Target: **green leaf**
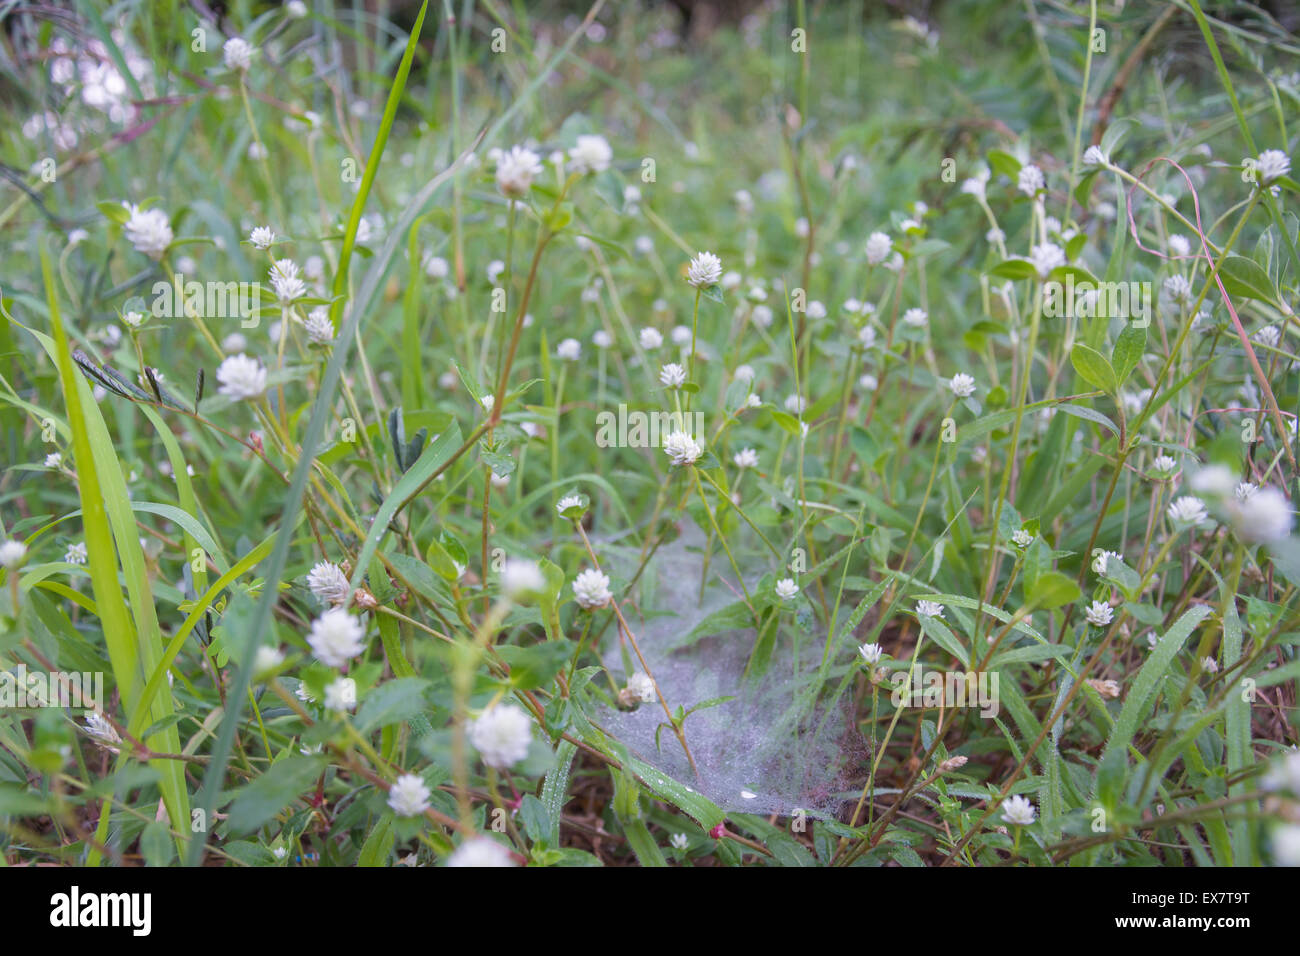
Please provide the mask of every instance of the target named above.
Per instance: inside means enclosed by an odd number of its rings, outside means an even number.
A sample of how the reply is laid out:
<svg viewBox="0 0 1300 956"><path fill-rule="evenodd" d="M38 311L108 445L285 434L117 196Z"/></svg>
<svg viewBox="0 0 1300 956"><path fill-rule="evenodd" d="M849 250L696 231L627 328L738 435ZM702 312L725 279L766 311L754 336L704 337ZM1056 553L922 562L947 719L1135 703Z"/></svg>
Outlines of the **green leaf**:
<svg viewBox="0 0 1300 956"><path fill-rule="evenodd" d="M497 652L510 668L510 679L512 686L521 689L533 689L549 683L570 658L574 650L574 643L565 637L528 647L501 645Z"/></svg>
<svg viewBox="0 0 1300 956"><path fill-rule="evenodd" d="M1080 342L1074 345L1071 351L1071 362L1079 376L1091 386L1112 395L1118 391L1118 382L1116 374L1109 361L1101 353Z"/></svg>
<svg viewBox="0 0 1300 956"><path fill-rule="evenodd" d="M271 821L289 804L314 784L324 765L324 761L317 757L293 755L279 760L251 783L239 790L229 811L228 823L232 833L246 834Z"/></svg>
<svg viewBox="0 0 1300 956"><path fill-rule="evenodd" d="M1027 598L1027 602L1030 606L1048 610L1063 606L1079 599L1082 593L1075 581L1058 571L1047 571L1039 575L1034 583Z"/></svg>
<svg viewBox="0 0 1300 956"><path fill-rule="evenodd" d="M1254 260L1238 255L1231 255L1223 262L1219 273L1225 290L1234 298L1248 298L1272 302L1278 299L1277 291L1267 273Z"/></svg>
<svg viewBox="0 0 1300 956"><path fill-rule="evenodd" d="M416 677L403 677L386 681L369 693L357 714L355 728L364 735L376 729L407 720L425 709L424 691L429 685L429 681Z"/></svg>
<svg viewBox="0 0 1300 956"><path fill-rule="evenodd" d="M1111 362L1117 382L1121 385L1126 380L1143 356L1147 339L1147 329L1130 324L1124 327L1117 340L1112 353Z"/></svg>

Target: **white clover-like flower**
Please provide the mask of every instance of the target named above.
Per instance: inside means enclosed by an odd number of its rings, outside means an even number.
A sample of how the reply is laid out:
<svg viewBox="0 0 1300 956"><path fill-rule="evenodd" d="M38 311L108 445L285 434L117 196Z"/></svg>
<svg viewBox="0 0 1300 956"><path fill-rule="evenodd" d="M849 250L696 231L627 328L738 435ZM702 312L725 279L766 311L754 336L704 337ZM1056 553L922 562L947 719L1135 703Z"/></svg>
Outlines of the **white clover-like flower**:
<svg viewBox="0 0 1300 956"><path fill-rule="evenodd" d="M1018 190L1032 198L1045 189L1045 178L1043 172L1037 165L1027 164L1021 168L1018 177Z"/></svg>
<svg viewBox="0 0 1300 956"><path fill-rule="evenodd" d="M509 867L517 865L509 850L501 844L491 839L483 837L475 837L465 840L449 857L445 866L478 868L495 867Z"/></svg>
<svg viewBox="0 0 1300 956"><path fill-rule="evenodd" d="M283 664L285 659L285 653L277 647L264 645L258 648L254 658L253 673L257 675L266 674L275 670Z"/></svg>
<svg viewBox="0 0 1300 956"><path fill-rule="evenodd" d="M613 596L609 588L610 580L607 575L596 569L585 569L577 575L572 585L576 601L583 609L592 609L602 607L608 604Z"/></svg>
<svg viewBox="0 0 1300 956"><path fill-rule="evenodd" d="M1267 325L1257 331L1254 337L1257 341L1269 347L1276 347L1280 338L1280 333L1277 327L1272 325Z"/></svg>
<svg viewBox="0 0 1300 956"><path fill-rule="evenodd" d="M223 352L232 353L236 353L245 351L247 347L247 338L241 333L231 333L223 339L221 345Z"/></svg>
<svg viewBox="0 0 1300 956"><path fill-rule="evenodd" d="M495 404L495 396L489 393L479 397L479 403L485 412L491 413Z"/></svg>
<svg viewBox="0 0 1300 956"><path fill-rule="evenodd" d="M557 503L556 507L557 513L563 516L566 511L572 508L581 508L583 504L583 500L581 496L576 494L570 494L562 497Z"/></svg>
<svg viewBox="0 0 1300 956"><path fill-rule="evenodd" d="M1237 501L1245 501L1254 495L1258 490L1258 486L1251 482L1240 482L1234 489L1234 496Z"/></svg>
<svg viewBox="0 0 1300 956"><path fill-rule="evenodd" d="M20 566L24 560L28 549L25 544L11 538L0 543L0 567L12 570Z"/></svg>
<svg viewBox="0 0 1300 956"><path fill-rule="evenodd" d="M59 469L62 464L62 455L58 452L53 452L46 455L44 462L44 467L51 469Z"/></svg>
<svg viewBox="0 0 1300 956"><path fill-rule="evenodd" d="M1205 656L1200 659L1201 668L1206 672L1213 674L1219 672L1219 666L1217 660L1211 656Z"/></svg>
<svg viewBox="0 0 1300 956"><path fill-rule="evenodd" d="M860 329L857 336L860 346L867 349L871 348L875 345L877 338L877 334L875 329L872 325L868 324Z"/></svg>
<svg viewBox="0 0 1300 956"><path fill-rule="evenodd" d="M648 350L655 350L662 346L663 342L663 336L658 330L652 327L646 327L641 329L639 336L639 341L642 348Z"/></svg>
<svg viewBox="0 0 1300 956"><path fill-rule="evenodd" d="M556 350L557 357L563 360L570 361L577 361L581 355L581 343L575 338L566 338L559 343Z"/></svg>
<svg viewBox="0 0 1300 956"><path fill-rule="evenodd" d="M602 329L598 329L592 336L592 342L597 348L606 349L612 344L612 338L606 330Z"/></svg>
<svg viewBox="0 0 1300 956"><path fill-rule="evenodd" d="M1086 611L1086 618L1089 623L1095 626L1102 627L1107 626L1113 621L1113 610L1110 605L1102 601L1093 601Z"/></svg>
<svg viewBox="0 0 1300 956"><path fill-rule="evenodd" d="M1036 814L1034 806L1029 799L1021 795L1011 795L1002 803L1002 819L1008 824L1025 826L1033 824Z"/></svg>
<svg viewBox="0 0 1300 956"><path fill-rule="evenodd" d="M97 744L116 753L116 745L121 743L120 735L109 721L99 711L87 711L84 716L84 730Z"/></svg>
<svg viewBox="0 0 1300 956"><path fill-rule="evenodd" d="M773 310L768 306L759 304L755 306L751 314L751 319L754 324L760 328L766 329L772 325L774 318Z"/></svg>
<svg viewBox="0 0 1300 956"><path fill-rule="evenodd" d="M698 289L708 288L718 283L722 273L721 259L709 251L702 251L690 260L687 272L687 282Z"/></svg>
<svg viewBox="0 0 1300 956"><path fill-rule="evenodd" d="M1170 503L1167 509L1168 516L1175 525L1193 527L1200 525L1209 517L1205 504L1201 499L1194 496L1181 496Z"/></svg>
<svg viewBox="0 0 1300 956"><path fill-rule="evenodd" d="M919 617L935 617L944 618L945 608L937 602L926 600L919 600L916 605L916 612Z"/></svg>
<svg viewBox="0 0 1300 956"><path fill-rule="evenodd" d="M325 688L324 704L326 708L333 711L353 711L357 704L357 686L354 679L346 677L338 677Z"/></svg>
<svg viewBox="0 0 1300 956"><path fill-rule="evenodd" d="M688 433L684 431L678 430L669 434L663 441L663 450L670 458L674 465L683 466L692 464L702 456L702 449L698 442Z"/></svg>
<svg viewBox="0 0 1300 956"><path fill-rule="evenodd" d="M123 234L136 250L155 260L160 260L174 238L168 215L160 209L154 208L143 210L134 205L126 204L128 218L123 227Z"/></svg>
<svg viewBox="0 0 1300 956"><path fill-rule="evenodd" d="M750 447L746 447L735 453L733 460L734 464L739 468L744 469L757 467L759 462L758 456L755 450Z"/></svg>
<svg viewBox="0 0 1300 956"><path fill-rule="evenodd" d="M1106 167L1110 165L1110 160L1104 151L1098 145L1091 145L1085 151L1082 157L1082 163L1087 168L1091 168Z"/></svg>
<svg viewBox="0 0 1300 956"><path fill-rule="evenodd" d="M807 399L801 395L793 393L786 397L784 403L784 408L793 415L800 415L807 409Z"/></svg>
<svg viewBox="0 0 1300 956"><path fill-rule="evenodd" d="M681 365L677 363L669 363L662 366L659 375L659 379L662 384L670 388L679 388L686 382L686 369Z"/></svg>
<svg viewBox="0 0 1300 956"><path fill-rule="evenodd" d="M1188 239L1182 235L1175 234L1168 236L1167 246L1171 255L1181 258L1190 255L1190 244Z"/></svg>
<svg viewBox="0 0 1300 956"><path fill-rule="evenodd" d="M469 727L468 736L471 743L480 754L485 764L496 769L507 769L527 755L531 739L532 721L521 708L512 704L497 704L482 713Z"/></svg>
<svg viewBox="0 0 1300 956"><path fill-rule="evenodd" d="M501 588L504 594L512 599L542 591L545 587L545 578L537 562L525 559L509 558L505 562L501 572Z"/></svg>
<svg viewBox="0 0 1300 956"><path fill-rule="evenodd" d="M745 407L750 408L759 408L762 404L762 398L756 393L751 393L746 398Z"/></svg>
<svg viewBox="0 0 1300 956"><path fill-rule="evenodd" d="M736 367L733 373L733 379L748 383L752 383L755 377L755 370L749 364L743 364Z"/></svg>
<svg viewBox="0 0 1300 956"><path fill-rule="evenodd" d="M268 273L271 285L281 303L286 303L302 297L307 293L306 283L299 277L299 267L293 260L285 258L275 261Z"/></svg>
<svg viewBox="0 0 1300 956"><path fill-rule="evenodd" d="M594 135L579 135L576 139L575 146L569 150L569 170L574 173L583 174L590 172L601 172L609 168L613 157L612 149L604 136Z"/></svg>
<svg viewBox="0 0 1300 956"><path fill-rule="evenodd" d="M673 833L670 838L670 844L674 849L681 850L686 850L689 845L689 839L685 833Z"/></svg>
<svg viewBox="0 0 1300 956"><path fill-rule="evenodd" d="M859 646L858 651L860 656L867 665L873 666L879 662L883 653L883 647L878 643L864 643Z"/></svg>
<svg viewBox="0 0 1300 956"><path fill-rule="evenodd" d="M77 542L70 545L66 550L64 557L66 563L77 565L85 565L88 560L88 553L86 544L83 542Z"/></svg>
<svg viewBox="0 0 1300 956"><path fill-rule="evenodd" d="M389 790L387 803L397 816L410 817L422 814L429 809L430 789L419 775L407 773L400 776L396 779Z"/></svg>
<svg viewBox="0 0 1300 956"><path fill-rule="evenodd" d="M692 328L682 325L677 325L671 331L670 335L672 343L681 347L685 347L690 345L693 337Z"/></svg>
<svg viewBox="0 0 1300 956"><path fill-rule="evenodd" d="M1276 149L1270 149L1262 152L1256 162L1256 168L1259 181L1261 185L1269 185L1277 179L1288 175L1291 167L1291 162L1286 153Z"/></svg>
<svg viewBox="0 0 1300 956"><path fill-rule="evenodd" d="M858 384L864 391L873 392L878 388L878 378L873 374L869 373L865 373L858 379Z"/></svg>
<svg viewBox="0 0 1300 956"><path fill-rule="evenodd" d="M798 594L800 589L793 579L789 578L784 578L777 581L775 585L775 592L778 598L783 601L788 601L794 598Z"/></svg>
<svg viewBox="0 0 1300 956"><path fill-rule="evenodd" d="M1225 466L1217 464L1211 464L1196 471L1189 480L1190 489L1200 494L1209 495L1215 497L1226 497L1231 493L1236 484L1234 473Z"/></svg>
<svg viewBox="0 0 1300 956"><path fill-rule="evenodd" d="M432 255L428 255L424 261L424 269L427 276L434 279L442 279L448 276L450 269L448 261L444 258Z"/></svg>
<svg viewBox="0 0 1300 956"><path fill-rule="evenodd" d="M145 318L144 314L135 310L129 310L123 314L122 318L125 324L132 328L137 328L141 326Z"/></svg>
<svg viewBox="0 0 1300 956"><path fill-rule="evenodd" d="M643 672L635 672L627 680L625 691L628 698L641 703L652 703L658 698L654 682L650 676Z"/></svg>
<svg viewBox="0 0 1300 956"><path fill-rule="evenodd" d="M956 397L961 398L967 398L974 394L976 387L975 379L967 373L956 373L948 383L948 386Z"/></svg>
<svg viewBox="0 0 1300 956"><path fill-rule="evenodd" d="M239 37L232 37L223 43L223 60L227 69L241 72L247 71L250 67L254 49L247 41Z"/></svg>
<svg viewBox="0 0 1300 956"><path fill-rule="evenodd" d="M907 325L916 328L924 328L928 323L928 315L927 311L918 307L915 307L907 309L902 317L902 321Z"/></svg>
<svg viewBox="0 0 1300 956"><path fill-rule="evenodd" d="M892 240L889 235L883 232L876 231L869 236L865 245L865 252L868 263L872 265L877 265L883 262L889 255L892 249Z"/></svg>
<svg viewBox="0 0 1300 956"><path fill-rule="evenodd" d="M304 328L310 341L315 344L326 345L332 343L334 338L334 328L330 318L328 308L324 306L319 306L311 310L304 324Z"/></svg>
<svg viewBox="0 0 1300 956"><path fill-rule="evenodd" d="M1023 548L1027 547L1033 542L1034 538L1033 534L1023 529L1016 529L1011 536L1012 542L1018 547Z"/></svg>
<svg viewBox="0 0 1300 956"><path fill-rule="evenodd" d="M1179 470L1177 461L1170 456L1161 454L1152 461L1152 473L1159 478L1164 479L1172 478Z"/></svg>
<svg viewBox="0 0 1300 956"><path fill-rule="evenodd" d="M1193 299L1193 293L1190 282L1185 276L1175 274L1165 279L1162 284L1162 296L1177 305L1188 307Z"/></svg>
<svg viewBox="0 0 1300 956"><path fill-rule="evenodd" d="M1277 827L1273 830L1271 838L1271 847L1274 860L1278 866L1295 867L1300 867L1300 824L1285 824Z"/></svg>
<svg viewBox="0 0 1300 956"><path fill-rule="evenodd" d="M359 619L341 607L331 607L312 622L307 641L317 659L331 667L342 667L351 659L361 654L365 648L365 627Z"/></svg>
<svg viewBox="0 0 1300 956"><path fill-rule="evenodd" d="M267 385L267 370L261 362L244 354L239 354L225 359L217 369L216 376L219 385L218 392L236 400L245 400L257 398L265 392Z"/></svg>
<svg viewBox="0 0 1300 956"><path fill-rule="evenodd" d="M806 317L810 320L815 320L825 319L827 312L825 305L817 299L808 303L805 310Z"/></svg>
<svg viewBox="0 0 1300 956"><path fill-rule="evenodd" d="M538 154L517 144L498 158L496 172L496 185L503 195L510 198L519 198L526 195L532 184L534 178L542 174L543 168Z"/></svg>
<svg viewBox="0 0 1300 956"><path fill-rule="evenodd" d="M1252 491L1240 500L1231 502L1228 507L1231 524L1237 535L1245 541L1255 543L1269 543L1283 540L1290 535L1294 521L1294 515L1286 496L1276 487L1266 486Z"/></svg>
<svg viewBox="0 0 1300 956"><path fill-rule="evenodd" d="M340 566L328 561L320 561L313 566L307 577L307 585L314 595L331 604L339 605L347 603L352 593L348 578Z"/></svg>
<svg viewBox="0 0 1300 956"><path fill-rule="evenodd" d="M732 198L742 215L748 215L754 211L754 203L752 195L748 190L741 189L734 192Z"/></svg>
<svg viewBox="0 0 1300 956"><path fill-rule="evenodd" d="M1031 247L1030 260L1034 266L1039 276L1045 278L1056 268L1066 263L1065 253L1058 245L1051 243L1043 243Z"/></svg>
<svg viewBox="0 0 1300 956"><path fill-rule="evenodd" d="M726 291L733 291L741 285L743 278L740 273L733 271L727 271L720 279L718 284Z"/></svg>
<svg viewBox="0 0 1300 956"><path fill-rule="evenodd" d="M264 250L270 247L275 241L275 233L271 228L264 226L260 226L252 229L249 235L249 240L254 247L258 249Z"/></svg>

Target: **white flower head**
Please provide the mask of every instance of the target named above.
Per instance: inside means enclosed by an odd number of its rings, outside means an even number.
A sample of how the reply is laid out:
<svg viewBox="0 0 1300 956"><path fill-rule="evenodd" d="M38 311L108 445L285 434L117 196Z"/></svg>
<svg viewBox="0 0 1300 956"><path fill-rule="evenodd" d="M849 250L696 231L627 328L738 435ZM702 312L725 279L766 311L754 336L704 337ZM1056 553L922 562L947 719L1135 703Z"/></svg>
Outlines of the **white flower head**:
<svg viewBox="0 0 1300 956"><path fill-rule="evenodd" d="M508 598L514 599L542 591L545 587L545 578L537 562L525 559L509 558L505 562L501 572L501 588Z"/></svg>
<svg viewBox="0 0 1300 956"><path fill-rule="evenodd" d="M1215 497L1227 497L1236 486L1234 473L1224 465L1212 464L1197 470L1191 477L1189 483L1190 489L1198 493Z"/></svg>
<svg viewBox="0 0 1300 956"><path fill-rule="evenodd" d="M1255 340L1268 347L1276 347L1280 338L1280 334L1278 328L1272 325L1266 325L1257 331L1254 336Z"/></svg>
<svg viewBox="0 0 1300 956"><path fill-rule="evenodd" d="M333 606L312 622L307 641L317 659L328 666L340 667L363 652L365 648L364 638L365 628L361 621L343 608Z"/></svg>
<svg viewBox="0 0 1300 956"><path fill-rule="evenodd" d="M600 135L579 135L574 146L569 152L569 170L576 173L601 172L609 168L613 157L613 152L607 140Z"/></svg>
<svg viewBox="0 0 1300 956"><path fill-rule="evenodd" d="M145 317L144 313L134 310L129 310L123 314L122 318L125 324L132 328L138 328L143 324Z"/></svg>
<svg viewBox="0 0 1300 956"><path fill-rule="evenodd" d="M271 228L264 226L259 226L252 229L249 235L249 242L257 249L264 250L270 247L274 242L276 237L274 232Z"/></svg>
<svg viewBox="0 0 1300 956"><path fill-rule="evenodd" d="M1168 237L1167 246L1171 255L1180 258L1187 257L1190 253L1190 244L1188 239L1183 235L1173 234Z"/></svg>
<svg viewBox="0 0 1300 956"><path fill-rule="evenodd" d="M1286 153L1276 149L1270 149L1262 152L1256 161L1256 170L1260 184L1266 186L1272 183L1277 179L1288 175L1291 167L1291 162Z"/></svg>
<svg viewBox="0 0 1300 956"><path fill-rule="evenodd" d="M1267 486L1254 490L1241 499L1230 502L1228 506L1230 520L1234 530L1243 541L1270 543L1286 539L1290 535L1294 522L1294 515L1286 496L1276 487Z"/></svg>
<svg viewBox="0 0 1300 956"><path fill-rule="evenodd" d="M329 561L321 561L314 565L307 577L307 585L314 595L331 604L339 605L347 603L352 593L348 578L339 566Z"/></svg>
<svg viewBox="0 0 1300 956"><path fill-rule="evenodd" d="M65 552L64 559L66 563L77 565L85 565L88 560L88 556L87 545L83 542L77 542L70 545Z"/></svg>
<svg viewBox="0 0 1300 956"><path fill-rule="evenodd" d="M665 386L671 388L679 388L686 382L686 370L680 363L669 363L662 366L659 375L660 382Z"/></svg>
<svg viewBox="0 0 1300 956"><path fill-rule="evenodd" d="M684 431L678 430L669 434L663 441L663 450L671 459L674 465L682 466L692 464L702 456L702 449L698 442L688 433Z"/></svg>
<svg viewBox="0 0 1300 956"><path fill-rule="evenodd" d="M576 601L583 608L588 610L605 606L609 603L613 596L609 588L610 580L607 575L596 569L585 569L577 575L572 585Z"/></svg>
<svg viewBox="0 0 1300 956"><path fill-rule="evenodd" d="M500 843L486 837L475 837L466 840L451 854L445 866L478 868L493 867L508 867L516 865L510 851Z"/></svg>
<svg viewBox="0 0 1300 956"><path fill-rule="evenodd" d="M319 306L311 310L304 324L304 328L311 342L320 345L328 345L334 340L334 329L327 306Z"/></svg>
<svg viewBox="0 0 1300 956"><path fill-rule="evenodd" d="M84 714L84 730L97 744L113 752L117 752L116 745L121 743L120 736L110 721L105 718L101 712L91 710Z"/></svg>
<svg viewBox="0 0 1300 956"><path fill-rule="evenodd" d="M0 567L12 570L21 565L27 553L27 548L25 544L12 538L0 543Z"/></svg>
<svg viewBox="0 0 1300 956"><path fill-rule="evenodd" d="M1036 812L1033 804L1029 799L1021 795L1011 795L1002 803L1002 818L1007 824L1030 826L1035 820Z"/></svg>
<svg viewBox="0 0 1300 956"><path fill-rule="evenodd" d="M1056 268L1066 263L1065 253L1058 245L1051 243L1045 243L1032 246L1030 254L1030 260L1040 277L1045 278Z"/></svg>
<svg viewBox="0 0 1300 956"><path fill-rule="evenodd" d="M53 452L46 455L43 463L46 468L55 469L59 469L62 464L62 454L58 452Z"/></svg>
<svg viewBox="0 0 1300 956"><path fill-rule="evenodd" d="M1255 494L1258 490L1258 486L1251 482L1240 482L1234 489L1233 494L1237 501L1245 501Z"/></svg>
<svg viewBox="0 0 1300 956"><path fill-rule="evenodd" d="M1100 627L1108 626L1113 619L1113 610L1110 605L1102 601L1094 601L1088 608L1085 615L1088 623Z"/></svg>
<svg viewBox="0 0 1300 956"><path fill-rule="evenodd" d="M639 336L639 341L642 348L648 350L655 350L662 346L663 342L663 336L658 330L652 327L646 327L641 329Z"/></svg>
<svg viewBox="0 0 1300 956"><path fill-rule="evenodd" d="M743 364L736 367L733 374L735 380L751 383L755 377L755 371L751 365Z"/></svg>
<svg viewBox="0 0 1300 956"><path fill-rule="evenodd" d="M670 844L674 849L681 850L686 850L689 845L689 838L683 833L673 833L670 838Z"/></svg>
<svg viewBox="0 0 1300 956"><path fill-rule="evenodd" d="M262 645L257 650L254 660L253 673L257 675L267 674L275 670L284 663L285 655L279 648L268 645Z"/></svg>
<svg viewBox="0 0 1300 956"><path fill-rule="evenodd" d="M542 174L543 168L538 154L526 148L516 145L507 152L501 154L497 162L496 183L502 194L510 198L518 198L526 195L535 177Z"/></svg>
<svg viewBox="0 0 1300 956"><path fill-rule="evenodd" d="M859 331L857 336L861 347L868 349L872 348L876 344L877 334L875 328L869 324L865 324Z"/></svg>
<svg viewBox="0 0 1300 956"><path fill-rule="evenodd" d="M389 791L387 803L396 815L406 817L418 816L428 810L431 791L420 776L410 773L399 776L393 783Z"/></svg>
<svg viewBox="0 0 1300 956"><path fill-rule="evenodd" d="M916 605L916 612L919 617L936 617L943 618L945 610L943 606L937 602L926 600L919 600Z"/></svg>
<svg viewBox="0 0 1300 956"><path fill-rule="evenodd" d="M498 704L485 711L470 724L468 734L470 742L480 754L485 764L496 769L506 769L526 756L531 742L531 720L521 708L512 704Z"/></svg>
<svg viewBox="0 0 1300 956"><path fill-rule="evenodd" d="M1017 547L1024 548L1029 546L1033 541L1035 536L1026 530L1022 529L1016 529L1011 536L1012 541Z"/></svg>
<svg viewBox="0 0 1300 956"><path fill-rule="evenodd" d="M1155 476L1161 479L1168 479L1173 477L1178 473L1179 469L1177 461L1170 456L1161 454L1152 461L1152 471Z"/></svg>
<svg viewBox="0 0 1300 956"><path fill-rule="evenodd" d="M658 698L654 682L650 676L643 672L635 672L628 678L625 690L628 698L641 703L652 703Z"/></svg>
<svg viewBox="0 0 1300 956"><path fill-rule="evenodd" d="M223 43L223 60L227 69L241 72L247 71L250 67L254 49L247 41L239 37L232 37Z"/></svg>
<svg viewBox="0 0 1300 956"><path fill-rule="evenodd" d="M687 272L687 281L693 286L699 289L707 288L718 283L722 273L721 259L709 251L702 251L690 260Z"/></svg>
<svg viewBox="0 0 1300 956"><path fill-rule="evenodd" d="M236 400L245 400L257 398L265 392L267 385L267 370L258 359L249 358L245 353L225 358L217 370L216 377L219 384L218 392Z"/></svg>
<svg viewBox="0 0 1300 956"><path fill-rule="evenodd" d="M948 382L948 386L956 397L961 398L967 398L974 394L976 387L975 379L967 373L958 373Z"/></svg>
<svg viewBox="0 0 1300 956"><path fill-rule="evenodd" d="M357 686L354 679L346 677L338 677L325 688L324 704L326 708L333 711L353 711L357 704Z"/></svg>
<svg viewBox="0 0 1300 956"><path fill-rule="evenodd" d="M581 343L575 338L566 338L559 343L556 350L557 357L563 360L570 361L577 361L581 355Z"/></svg>
<svg viewBox="0 0 1300 956"><path fill-rule="evenodd" d="M1087 168L1093 168L1106 167L1110 165L1110 160L1104 151L1098 145L1091 145L1085 151L1082 158L1083 165Z"/></svg>
<svg viewBox="0 0 1300 956"><path fill-rule="evenodd" d="M1204 502L1198 497L1186 495L1179 497L1170 503L1167 509L1168 518L1177 526L1194 527L1203 523L1209 516Z"/></svg>
<svg viewBox="0 0 1300 956"><path fill-rule="evenodd" d="M136 250L155 260L160 260L174 238L168 215L160 209L154 208L142 210L136 206L127 204L128 218L123 227L123 234Z"/></svg>
<svg viewBox="0 0 1300 956"><path fill-rule="evenodd" d="M775 585L775 592L778 598L783 601L787 601L791 600L798 594L800 589L793 579L789 578L784 578L777 581Z"/></svg>
<svg viewBox="0 0 1300 956"><path fill-rule="evenodd" d="M860 656L867 665L873 666L879 662L883 653L883 647L878 643L865 643L860 645L858 651Z"/></svg>
<svg viewBox="0 0 1300 956"><path fill-rule="evenodd" d="M928 315L927 311L918 307L914 307L906 310L901 319L905 324L914 328L924 328L928 323Z"/></svg>
<svg viewBox="0 0 1300 956"><path fill-rule="evenodd" d="M734 464L739 468L744 469L757 467L759 460L756 451L750 447L746 447L735 453L733 460Z"/></svg>
<svg viewBox="0 0 1300 956"><path fill-rule="evenodd" d="M869 236L865 246L865 251L868 262L872 265L877 265L883 262L891 252L892 246L892 240L889 235L883 232L877 231Z"/></svg>
<svg viewBox="0 0 1300 956"><path fill-rule="evenodd" d="M1027 164L1021 168L1018 177L1018 190L1032 198L1045 189L1045 178L1042 171L1037 165Z"/></svg>
<svg viewBox="0 0 1300 956"><path fill-rule="evenodd" d="M287 303L304 296L307 291L306 283L299 276L299 267L293 260L286 258L275 261L268 272L271 285L281 303Z"/></svg>

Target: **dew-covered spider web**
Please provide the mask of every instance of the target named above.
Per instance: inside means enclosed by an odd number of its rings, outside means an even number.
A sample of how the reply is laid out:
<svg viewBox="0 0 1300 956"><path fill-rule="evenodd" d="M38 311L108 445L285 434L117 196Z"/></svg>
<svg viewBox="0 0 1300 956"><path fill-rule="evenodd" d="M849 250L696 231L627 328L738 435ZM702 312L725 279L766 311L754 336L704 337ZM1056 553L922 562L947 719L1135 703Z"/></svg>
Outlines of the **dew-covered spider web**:
<svg viewBox="0 0 1300 956"><path fill-rule="evenodd" d="M704 621L742 598L729 561L717 545L700 595L706 537L693 524L675 542L661 546L649 561L633 592L637 602L623 601L625 615L669 708L691 708L721 697L734 699L690 713L683 727L699 774L693 771L658 702L642 704L632 712L603 706L592 717L643 761L704 795L726 811L789 815L800 809L814 816L834 816L850 786L865 779L866 744L853 721L851 669L857 660L856 645L847 640L831 650L825 665L826 634L801 594L780 617L770 660L760 677L746 672L759 632L752 626L739 626L741 615L726 629L702 637L692 633ZM617 682L639 667L630 646L622 645L612 625L602 641L603 662ZM629 579L635 572L640 554L606 546L603 550L613 571ZM751 595L767 567L749 571L740 564Z"/></svg>

